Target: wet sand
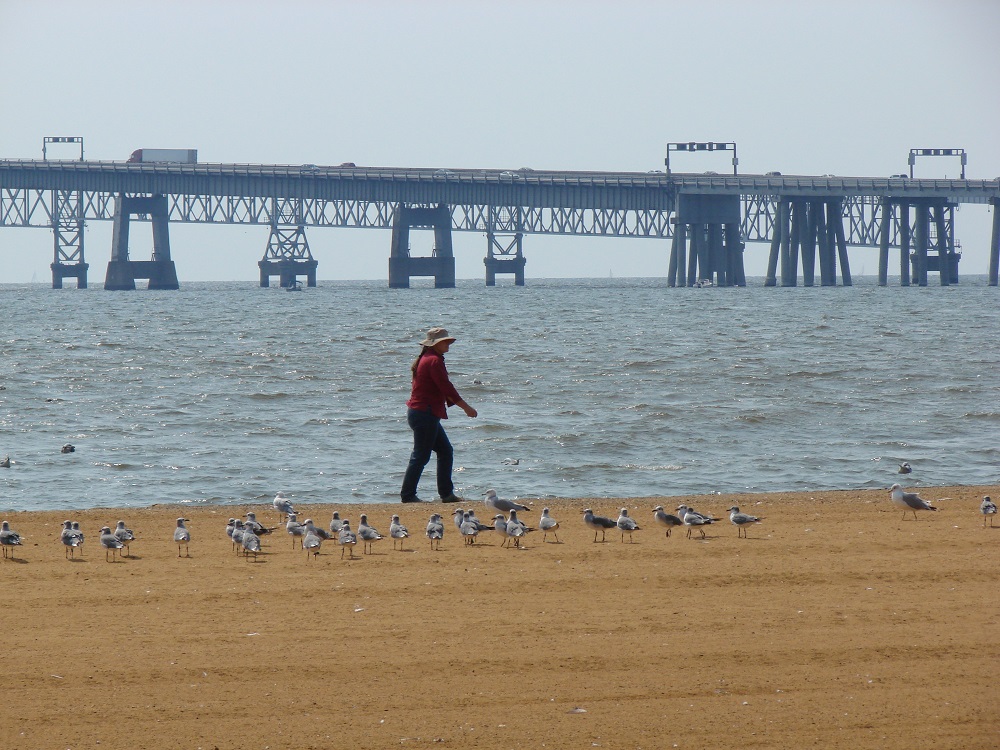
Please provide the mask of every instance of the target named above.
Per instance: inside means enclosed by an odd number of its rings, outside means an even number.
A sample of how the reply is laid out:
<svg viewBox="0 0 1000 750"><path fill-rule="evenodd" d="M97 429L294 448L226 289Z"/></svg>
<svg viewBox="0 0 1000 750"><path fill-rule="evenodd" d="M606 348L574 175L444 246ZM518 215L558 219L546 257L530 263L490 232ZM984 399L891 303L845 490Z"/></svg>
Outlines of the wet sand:
<svg viewBox="0 0 1000 750"><path fill-rule="evenodd" d="M324 505L299 509L325 527L334 508L355 524L361 511L385 534L391 513L400 513L414 536L400 553L386 538L369 554L350 561L329 541L312 561L279 529L256 561L234 554L224 532L226 518L252 509L270 526L278 521L270 507L179 507L6 514L11 526L27 538L14 559L0 562L3 687L0 733L4 746L22 748L383 748L388 746L498 748L1000 748L996 687L1000 661L1000 528L985 528L978 507L983 494L1000 495L998 487L946 487L919 490L940 512L905 518L883 490L546 502L561 525L558 544L531 533L524 549L502 549L492 532L466 548L449 519L441 551L431 551L422 531L431 512L451 513L447 505ZM683 502L721 517L732 503L766 519L741 540L728 520L709 527L704 541L652 527L652 506L672 508ZM586 506L611 517L624 505L643 527L629 544L614 530L596 545L579 512ZM129 558L107 564L96 530L121 518L138 533ZM80 520L88 537L81 560L69 561L57 537L64 517ZM171 535L179 513L191 520L191 558L180 557ZM526 520L536 524L542 502L534 501Z"/></svg>

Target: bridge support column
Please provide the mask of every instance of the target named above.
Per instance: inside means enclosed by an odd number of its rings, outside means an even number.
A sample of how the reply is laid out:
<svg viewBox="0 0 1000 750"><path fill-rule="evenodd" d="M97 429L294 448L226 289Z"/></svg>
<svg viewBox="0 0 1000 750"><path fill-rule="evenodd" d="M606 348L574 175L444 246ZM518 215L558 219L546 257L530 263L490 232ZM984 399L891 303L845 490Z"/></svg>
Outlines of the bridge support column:
<svg viewBox="0 0 1000 750"><path fill-rule="evenodd" d="M907 253L911 282L921 286L928 286L928 272L938 272L941 286L959 283L958 266L961 254L955 250L953 209L954 205L938 200L919 200L914 202L913 251ZM907 209L907 227L910 220Z"/></svg>
<svg viewBox="0 0 1000 750"><path fill-rule="evenodd" d="M819 209L814 201L804 202L804 218L800 225L802 235L800 240L803 278L804 287L813 287L815 283L816 244L817 226L817 213Z"/></svg>
<svg viewBox="0 0 1000 750"><path fill-rule="evenodd" d="M671 259L668 268L668 285L684 285L685 271L684 265L685 241L690 240L686 277L688 287L711 282L718 286L745 286L745 274L743 264L743 244L739 238L740 215L739 196L698 195L681 193L679 197Z"/></svg>
<svg viewBox="0 0 1000 750"><path fill-rule="evenodd" d="M63 278L75 278L79 289L86 289L88 285L88 273L89 266L84 259L84 227L81 192L75 191L52 190L53 214L52 225L54 241L54 259L50 267L52 274L52 289L63 289Z"/></svg>
<svg viewBox="0 0 1000 750"><path fill-rule="evenodd" d="M513 212L508 209L497 209L491 206L488 210L487 241L487 254L484 260L486 271L485 282L487 286L495 286L497 273L513 273L516 286L524 286L524 268L526 263L522 249L523 238L522 225L519 206ZM505 244L498 240L498 235L509 237L510 241Z"/></svg>
<svg viewBox="0 0 1000 750"><path fill-rule="evenodd" d="M887 286L890 237L894 208L893 204L888 198L884 197L880 201L879 249L878 286Z"/></svg>
<svg viewBox="0 0 1000 750"><path fill-rule="evenodd" d="M911 239L910 206L909 202L904 201L900 203L899 211L900 229L900 274L901 286L906 287L910 286L911 281L910 276L910 255Z"/></svg>
<svg viewBox="0 0 1000 750"><path fill-rule="evenodd" d="M450 211L446 203L433 207L410 206L400 203L394 213L391 246L389 261L389 288L409 288L411 276L434 276L436 288L455 288L455 262L452 243L452 219ZM434 228L434 246L430 257L411 257L409 253L409 236L411 228Z"/></svg>
<svg viewBox="0 0 1000 750"><path fill-rule="evenodd" d="M104 287L107 290L135 290L135 279L148 279L148 289L161 290L177 290L179 286L174 262L170 258L167 199L164 195L142 196L128 196L119 193L116 202L113 229L111 260L108 265ZM129 258L128 246L130 218L134 215L150 215L152 223L153 245L152 259L148 261L134 261Z"/></svg>
<svg viewBox="0 0 1000 750"><path fill-rule="evenodd" d="M1000 284L1000 199L995 198L991 198L990 202L993 212L991 243L989 256L988 279L988 285L996 287Z"/></svg>
<svg viewBox="0 0 1000 750"><path fill-rule="evenodd" d="M829 203L833 213L828 222L832 225L834 238L841 269L841 281L843 286L847 287L853 285L843 221L843 199L837 199Z"/></svg>
<svg viewBox="0 0 1000 750"><path fill-rule="evenodd" d="M301 199L272 198L270 235L263 259L258 262L260 277L259 286L265 288L270 286L270 277L278 275L280 288L288 288L297 286L299 276L304 276L308 287L315 287L318 263L311 254L305 231Z"/></svg>

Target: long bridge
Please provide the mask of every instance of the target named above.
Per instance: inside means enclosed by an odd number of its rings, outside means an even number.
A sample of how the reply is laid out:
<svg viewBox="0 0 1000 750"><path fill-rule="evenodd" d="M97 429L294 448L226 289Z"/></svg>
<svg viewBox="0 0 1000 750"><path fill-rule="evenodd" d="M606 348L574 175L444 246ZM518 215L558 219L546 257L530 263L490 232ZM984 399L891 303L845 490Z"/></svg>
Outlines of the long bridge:
<svg viewBox="0 0 1000 750"><path fill-rule="evenodd" d="M528 233L670 239L667 279L670 286L745 286L743 254L746 242L771 243L765 286L793 286L799 283L828 286L852 283L847 246L879 248L879 285L887 285L891 250L898 250L898 272L902 285L928 285L928 273L937 273L941 285L957 283L960 254L955 243L955 208L962 203L989 203L994 207L988 279L996 287L1000 261L1000 180L884 178L821 176L689 174L668 172L602 172L335 166L96 161L74 160L0 160L0 227L41 227L53 231L52 285L60 289L64 278L75 278L79 288L88 286L83 227L88 220L114 221L112 251L104 282L105 289L134 289L136 279L146 279L153 289L178 289L176 269L170 255L169 222L263 225L270 230L259 268L261 287L277 275L282 286L293 286L301 276L315 286L317 264L308 246L307 227L391 228L388 277L389 287L408 287L411 277L433 277L438 288L455 286L452 232L472 231L486 234L485 274L487 286L495 283L497 274L512 274L516 284L524 284L523 237ZM128 254L130 220L152 221L153 246L150 260L135 260ZM410 254L409 234L412 229L433 229L434 243L430 257Z"/></svg>

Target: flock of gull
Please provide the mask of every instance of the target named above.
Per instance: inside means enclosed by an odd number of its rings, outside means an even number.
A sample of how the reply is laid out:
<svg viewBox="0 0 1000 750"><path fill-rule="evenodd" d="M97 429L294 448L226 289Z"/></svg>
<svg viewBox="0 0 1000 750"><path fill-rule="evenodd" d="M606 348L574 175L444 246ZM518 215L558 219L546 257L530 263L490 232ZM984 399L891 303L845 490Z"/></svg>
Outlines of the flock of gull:
<svg viewBox="0 0 1000 750"><path fill-rule="evenodd" d="M370 523L367 514L361 514L355 531L348 519L341 519L339 511L334 511L328 529L315 524L311 517L300 522L291 501L279 491L272 504L292 542L293 551L297 546L311 559L318 555L324 541L336 542L341 548L341 559L347 554L354 559L354 547L361 541L363 554L371 553L375 543L388 537L400 551L411 534L398 515L392 515L386 536ZM501 540L500 547L521 548L525 535L541 530L544 543L550 533L558 544L560 524L546 507L542 511L537 526L529 526L516 514L531 511L528 506L500 498L493 489L485 494L485 506L493 515L490 523L480 521L472 508L456 508L452 513L454 525L466 545L474 545L480 532L494 532ZM225 530L235 552L256 558L262 548L261 537L271 534L281 527L266 527L257 520L255 512L249 511L245 520L230 517ZM705 539L705 527L724 519L700 513L683 503L677 507L676 514L668 513L661 504L652 509L654 523L669 537L675 527L686 527L688 539L696 532ZM622 507L616 519L598 515L588 508L582 511L584 524L594 532L594 542L605 542L607 530L618 530L622 542L643 528ZM130 544L137 536L119 519L114 530L105 525L99 532L99 540L108 562L130 554ZM904 520L911 511L915 519L917 510L937 511L935 507L915 493L905 492L898 483L890 487L890 500L904 509ZM59 534L67 559L73 559L84 543L85 537L79 523L66 520ZM14 549L22 544L22 537L4 520L0 526L0 543L4 559L14 558ZM426 524L425 534L432 549L439 549L447 526L441 514L433 513ZM735 505L728 510L730 523L737 527L738 537L746 537L748 528L761 522L764 518L744 513ZM172 535L180 556L189 556L190 532L185 525L190 519L178 518ZM986 495L980 506L984 527L988 517L991 529L998 506Z"/></svg>

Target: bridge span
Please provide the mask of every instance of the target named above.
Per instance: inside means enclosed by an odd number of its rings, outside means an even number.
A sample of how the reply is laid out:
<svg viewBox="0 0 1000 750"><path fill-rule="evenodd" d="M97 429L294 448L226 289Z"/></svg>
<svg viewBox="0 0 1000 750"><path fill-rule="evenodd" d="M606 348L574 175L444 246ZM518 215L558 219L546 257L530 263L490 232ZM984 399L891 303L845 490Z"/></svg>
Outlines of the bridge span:
<svg viewBox="0 0 1000 750"><path fill-rule="evenodd" d="M88 267L84 251L85 221L114 221L111 258L105 277L106 289L135 289L135 279L148 279L150 288L178 288L176 270L170 256L169 222L253 224L269 227L267 245L259 265L261 287L277 276L282 287L295 284L300 276L315 286L317 263L308 246L307 227L391 228L388 280L391 287L409 287L410 277L433 276L437 287L455 286L454 230L486 234L485 277L490 286L499 274L512 274L516 284L524 284L524 235L543 234L669 239L668 285L744 285L743 254L746 242L771 243L765 286L815 284L851 284L849 245L879 249L879 284L887 284L890 250L897 250L901 284L927 285L929 273L937 273L941 285L957 283L960 254L955 243L955 208L962 203L1000 203L1000 180L933 179L763 175L400 168L342 166L140 163L100 161L0 160L0 226L49 228L53 231L52 284L58 288L67 277L86 288ZM150 260L131 259L127 243L132 218L152 222L153 250ZM1000 265L1000 213L994 209L988 282L996 287ZM434 230L432 255L420 258L410 254L409 234L412 229Z"/></svg>

